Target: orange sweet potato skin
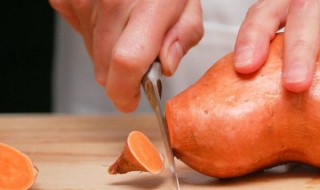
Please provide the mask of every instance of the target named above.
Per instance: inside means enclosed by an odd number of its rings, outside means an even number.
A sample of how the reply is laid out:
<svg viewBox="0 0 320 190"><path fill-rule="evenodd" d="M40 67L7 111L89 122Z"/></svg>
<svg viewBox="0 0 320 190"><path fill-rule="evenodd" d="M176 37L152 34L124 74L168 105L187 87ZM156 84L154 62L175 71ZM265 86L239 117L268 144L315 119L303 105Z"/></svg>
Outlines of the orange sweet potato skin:
<svg viewBox="0 0 320 190"><path fill-rule="evenodd" d="M229 54L213 65L199 81L178 95L169 100L166 105L166 113L173 149L176 157L197 171L210 176L222 178L241 176L252 172L286 162L299 162L320 167L320 86L319 82L320 78L319 65L314 78L313 84L310 90L302 93L292 93L283 88L281 80L282 72L282 54L283 34L278 34L271 44L267 61L261 69L251 75L242 75L236 72L233 67L233 53Z"/></svg>

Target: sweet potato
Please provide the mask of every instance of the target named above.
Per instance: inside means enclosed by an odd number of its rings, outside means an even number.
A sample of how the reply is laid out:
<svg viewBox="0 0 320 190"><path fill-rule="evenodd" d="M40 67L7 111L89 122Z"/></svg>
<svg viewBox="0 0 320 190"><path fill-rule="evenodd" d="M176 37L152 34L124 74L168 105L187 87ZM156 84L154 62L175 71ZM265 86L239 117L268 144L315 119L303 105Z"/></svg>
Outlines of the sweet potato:
<svg viewBox="0 0 320 190"><path fill-rule="evenodd" d="M271 43L268 57L263 67L253 74L245 75L237 73L233 67L233 53L228 54L212 66L199 81L178 95L166 102L166 116L174 154L181 160L192 168L206 175L222 178L241 176L259 170L287 162L297 162L320 167L320 110L320 75L319 66L316 71L311 89L301 93L293 93L286 90L282 85L282 81L283 35L278 33Z"/></svg>
<svg viewBox="0 0 320 190"><path fill-rule="evenodd" d="M13 147L2 143L0 143L0 190L25 190L32 186L35 180L38 171L33 165L29 157Z"/></svg>
<svg viewBox="0 0 320 190"><path fill-rule="evenodd" d="M164 164L161 156L154 145L151 142L142 132L134 131L129 134L122 153L115 163L110 166L108 170L109 174L124 174L128 172L135 171L139 171L148 172L152 174L158 174L163 170Z"/></svg>

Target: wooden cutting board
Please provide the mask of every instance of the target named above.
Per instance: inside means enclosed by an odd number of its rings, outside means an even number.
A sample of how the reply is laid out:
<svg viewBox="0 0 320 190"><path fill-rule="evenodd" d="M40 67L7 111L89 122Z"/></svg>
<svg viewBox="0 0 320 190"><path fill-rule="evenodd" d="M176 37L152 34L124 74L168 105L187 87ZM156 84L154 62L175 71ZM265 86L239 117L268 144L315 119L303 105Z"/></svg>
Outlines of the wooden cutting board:
<svg viewBox="0 0 320 190"><path fill-rule="evenodd" d="M135 172L124 175L108 175L107 170L108 166L114 162L121 152L126 138L130 131L137 130L144 132L159 149L164 153L155 117L149 114L145 115L109 115L87 116L53 115L4 115L0 117L0 142L9 144L19 149L29 155L39 170L39 174L35 183L31 190L91 190L154 189L173 189L170 183L167 170L159 175L153 175L146 173ZM177 161L178 173L182 190L212 189L263 190L282 190L320 189L320 169L297 164L284 165L267 170L255 173L251 175L239 178L221 180L205 176L194 171L182 163Z"/></svg>

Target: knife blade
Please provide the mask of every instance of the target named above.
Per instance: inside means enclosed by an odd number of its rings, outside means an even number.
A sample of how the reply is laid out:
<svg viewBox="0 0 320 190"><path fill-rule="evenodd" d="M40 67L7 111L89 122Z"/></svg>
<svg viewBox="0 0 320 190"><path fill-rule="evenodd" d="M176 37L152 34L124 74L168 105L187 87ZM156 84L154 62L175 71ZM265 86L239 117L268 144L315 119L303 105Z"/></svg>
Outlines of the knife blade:
<svg viewBox="0 0 320 190"><path fill-rule="evenodd" d="M179 180L177 175L175 163L169 134L166 120L164 112L162 108L160 99L162 92L162 80L161 82L162 76L161 65L159 59L156 59L151 65L149 69L142 79L141 83L149 103L156 115L161 134L162 139L165 149L171 175L171 179L176 189L176 190L180 190Z"/></svg>

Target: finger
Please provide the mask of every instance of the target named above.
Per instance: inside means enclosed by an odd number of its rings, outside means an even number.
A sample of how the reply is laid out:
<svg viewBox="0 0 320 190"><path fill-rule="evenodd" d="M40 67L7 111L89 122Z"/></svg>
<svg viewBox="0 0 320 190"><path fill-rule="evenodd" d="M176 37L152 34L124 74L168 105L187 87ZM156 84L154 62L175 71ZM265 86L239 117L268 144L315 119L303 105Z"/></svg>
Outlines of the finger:
<svg viewBox="0 0 320 190"><path fill-rule="evenodd" d="M271 39L273 39L276 32L283 23L288 9L288 0L280 0L276 1L260 0L250 8L245 19L240 28L235 47L235 54L234 58L235 66L236 71L243 73L250 73L255 71L261 67L265 60L268 54L269 45Z"/></svg>
<svg viewBox="0 0 320 190"><path fill-rule="evenodd" d="M283 78L283 85L289 90L296 92L300 92L308 89L311 85L316 63L319 50L320 36L320 15L319 0L292 0L290 5L289 10L285 33L284 65Z"/></svg>
<svg viewBox="0 0 320 190"><path fill-rule="evenodd" d="M132 12L127 25L123 33L119 39L113 50L113 56L107 81L106 90L107 95L112 99L114 104L120 111L127 112L133 111L138 104L140 97L140 82L142 77L158 54L164 37L166 32L178 19L185 5L184 0L178 0L174 1L168 0L163 0L159 1L141 1L137 4Z"/></svg>
<svg viewBox="0 0 320 190"><path fill-rule="evenodd" d="M92 20L94 20L93 9L93 1L87 0L49 0L53 8L56 9L63 18L78 32L82 35L88 52L91 57L92 57L92 30L93 24Z"/></svg>
<svg viewBox="0 0 320 190"><path fill-rule="evenodd" d="M99 2L106 2L95 7L94 11L96 15L95 18L92 35L92 54L94 64L94 68L96 80L99 84L105 87L108 76L110 63L112 56L112 50L120 36L126 25L130 12L132 9L132 5L128 3L120 3L120 1L101 1ZM110 2L114 4L110 4Z"/></svg>
<svg viewBox="0 0 320 190"><path fill-rule="evenodd" d="M92 34L93 28L95 23L91 21L95 20L95 16L94 5L98 4L94 2L96 1L88 0L70 0L67 2L69 2L73 11L79 22L79 27L86 46L87 50L91 57L92 57Z"/></svg>
<svg viewBox="0 0 320 190"><path fill-rule="evenodd" d="M54 9L70 24L77 32L81 33L80 21L79 21L77 16L72 8L72 7L69 2L70 1L62 0L49 0L49 2L53 9Z"/></svg>
<svg viewBox="0 0 320 190"><path fill-rule="evenodd" d="M178 21L170 30L166 35L162 46L160 52L160 57L162 66L162 70L165 75L172 75L175 71L182 57L186 54L189 49L197 44L201 39L204 33L202 21L202 13L200 0L189 0L187 3L185 8L181 16Z"/></svg>

